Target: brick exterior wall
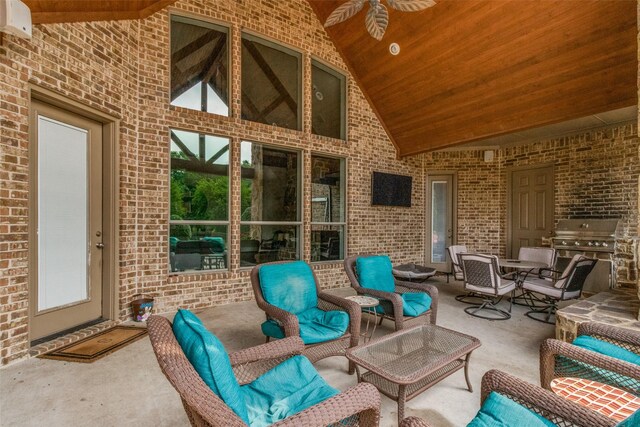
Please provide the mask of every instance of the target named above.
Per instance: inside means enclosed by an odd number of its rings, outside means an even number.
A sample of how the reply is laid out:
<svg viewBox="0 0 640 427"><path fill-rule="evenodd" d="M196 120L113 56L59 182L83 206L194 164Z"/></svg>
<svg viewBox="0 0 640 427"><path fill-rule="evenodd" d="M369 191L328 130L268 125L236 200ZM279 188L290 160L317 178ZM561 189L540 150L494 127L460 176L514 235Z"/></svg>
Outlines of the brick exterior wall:
<svg viewBox="0 0 640 427"><path fill-rule="evenodd" d="M566 170L567 182L558 198L556 220L595 205L581 196L581 171L610 204L596 208L605 213L610 205L624 217L626 234L638 235L638 143L636 126L500 150L492 163L483 163L481 151L433 153L399 160L390 141L318 20L305 0L274 1L270 0L179 0L171 10L221 22L231 27L230 118L169 106L169 10L163 10L144 20L130 21L35 25L31 41L0 35L0 335L0 365L28 356L28 262L29 84L37 85L118 118L119 245L118 316L121 321L130 315L129 302L136 293L154 294L158 313L182 307L201 308L252 298L248 271L239 269L240 143L243 139L296 149L303 153L304 240L303 259L310 259L310 236L311 152L347 158L347 253L389 252L394 262L419 262L423 260L425 174L434 169L459 171L459 241L486 252L505 253L506 169L511 166L555 161L558 172ZM231 137L231 174L229 272L170 275L168 271L169 164L169 128L176 128ZM244 29L293 47L303 53L303 131L295 131L249 122L240 119L240 33ZM315 57L347 74L347 142L311 135L311 57ZM413 176L412 208L371 207L370 179L373 170ZM341 263L322 263L314 266L323 287L330 288L348 284ZM579 169L569 170L575 160Z"/></svg>
<svg viewBox="0 0 640 427"><path fill-rule="evenodd" d="M135 294L142 292L156 296L157 312L166 312L180 307L199 308L252 298L248 271L239 269L240 172L238 166L242 139L299 149L303 155L304 236L303 259L310 259L310 228L311 152L347 158L348 252L389 252L394 262L419 261L423 258L424 225L424 197L422 156L397 161L395 149L306 1L226 0L215 1L178 1L171 10L221 22L231 27L231 113L230 118L169 106L169 10L161 11L144 20L130 21L35 25L31 41L3 35L0 46L0 111L2 137L0 141L0 359L1 365L28 356L28 186L29 84L35 84L119 119L119 247L118 310L121 321L130 315L129 303ZM168 270L169 163L169 127L231 137L231 210L228 272L169 275ZM240 120L240 38L241 30L247 30L290 46L303 53L304 87L303 131L294 131ZM347 142L311 135L311 56L342 70L348 77ZM376 170L413 176L413 208L370 207L371 171ZM325 289L348 284L341 262L316 265L319 280Z"/></svg>
<svg viewBox="0 0 640 427"><path fill-rule="evenodd" d="M584 217L589 218L621 217L621 231L623 239L617 247L616 256L619 283L632 286L638 281L637 237L638 233L638 174L640 170L639 141L636 123L559 138L540 141L498 149L492 162L484 162L483 150L447 151L425 154L425 172L446 170L457 172L458 187L457 212L458 229L457 242L481 252L506 256L507 238L507 189L508 171L515 167L543 165L554 165L555 181L555 220Z"/></svg>

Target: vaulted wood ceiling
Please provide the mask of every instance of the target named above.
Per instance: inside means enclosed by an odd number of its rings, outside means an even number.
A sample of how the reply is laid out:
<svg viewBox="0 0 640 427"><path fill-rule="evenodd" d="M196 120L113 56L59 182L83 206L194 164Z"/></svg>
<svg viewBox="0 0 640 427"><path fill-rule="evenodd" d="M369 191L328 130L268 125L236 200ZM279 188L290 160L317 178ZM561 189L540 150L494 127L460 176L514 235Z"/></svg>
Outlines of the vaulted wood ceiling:
<svg viewBox="0 0 640 427"><path fill-rule="evenodd" d="M367 33L364 22L367 6L351 19L326 29L402 156L433 150L552 123L573 119L637 104L637 54L636 1L496 0L437 0L437 5L419 12L399 12L389 8L389 25L382 41L378 42ZM343 0L308 0L321 23ZM392 41L400 44L401 52L395 57L388 52Z"/></svg>
<svg viewBox="0 0 640 427"><path fill-rule="evenodd" d="M32 20L33 24L44 23L76 22L87 21L137 19L144 18L169 5L175 3L176 0L92 0L22 0L32 12Z"/></svg>

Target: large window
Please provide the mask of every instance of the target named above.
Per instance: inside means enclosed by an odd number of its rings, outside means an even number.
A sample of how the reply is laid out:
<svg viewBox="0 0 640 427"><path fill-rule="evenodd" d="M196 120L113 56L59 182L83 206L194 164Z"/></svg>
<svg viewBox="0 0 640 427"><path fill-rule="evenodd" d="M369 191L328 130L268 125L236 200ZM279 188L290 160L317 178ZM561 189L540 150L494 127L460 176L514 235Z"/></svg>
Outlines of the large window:
<svg viewBox="0 0 640 427"><path fill-rule="evenodd" d="M229 116L228 65L228 29L224 27L205 22L178 16L172 15L171 20L171 105L204 111L225 116Z"/></svg>
<svg viewBox="0 0 640 427"><path fill-rule="evenodd" d="M240 266L244 267L271 261L284 260L295 260L300 258L300 233L301 217L300 198L301 178L300 155L296 152L278 149L251 142L243 141L241 145L241 195Z"/></svg>
<svg viewBox="0 0 640 427"><path fill-rule="evenodd" d="M301 54L276 44L247 34L242 34L242 118L253 121L296 130L301 130Z"/></svg>
<svg viewBox="0 0 640 427"><path fill-rule="evenodd" d="M313 155L311 159L311 173L312 177L311 188L312 197L311 202L312 217L311 232L311 261L330 261L344 259L345 247L345 228L346 224L345 205L345 160L336 158Z"/></svg>
<svg viewBox="0 0 640 427"><path fill-rule="evenodd" d="M346 91L345 76L330 68L314 60L312 60L312 133L319 135L340 139L346 139Z"/></svg>
<svg viewBox="0 0 640 427"><path fill-rule="evenodd" d="M227 259L229 211L229 139L221 137L171 129L170 217L169 258L171 271L212 270L227 269Z"/></svg>

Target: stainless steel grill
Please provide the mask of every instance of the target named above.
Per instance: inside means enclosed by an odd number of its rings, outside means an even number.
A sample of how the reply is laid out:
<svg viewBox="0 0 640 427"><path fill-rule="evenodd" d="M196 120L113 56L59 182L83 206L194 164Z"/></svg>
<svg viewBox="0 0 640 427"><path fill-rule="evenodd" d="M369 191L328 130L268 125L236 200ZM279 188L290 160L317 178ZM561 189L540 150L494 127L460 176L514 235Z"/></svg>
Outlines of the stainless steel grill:
<svg viewBox="0 0 640 427"><path fill-rule="evenodd" d="M557 269L562 270L574 255L581 254L599 260L594 269L585 283L584 291L592 293L600 292L616 286L616 275L614 257L616 239L619 234L619 219L566 219L558 222L551 245L558 251Z"/></svg>

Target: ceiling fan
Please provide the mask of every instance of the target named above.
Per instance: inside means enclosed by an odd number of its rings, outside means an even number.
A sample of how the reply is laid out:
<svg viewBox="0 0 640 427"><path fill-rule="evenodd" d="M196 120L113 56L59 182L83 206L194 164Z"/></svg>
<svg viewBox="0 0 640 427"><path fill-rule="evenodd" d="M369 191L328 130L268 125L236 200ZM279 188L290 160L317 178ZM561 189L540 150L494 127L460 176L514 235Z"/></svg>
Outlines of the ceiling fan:
<svg viewBox="0 0 640 427"><path fill-rule="evenodd" d="M381 2L381 0L367 0L370 7L366 15L365 24L367 29L371 36L378 40L381 40L387 27L389 18L387 9ZM323 26L328 27L346 20L358 13L363 7L366 0L348 0L347 2L339 6L330 14ZM411 12L423 10L436 4L435 0L387 0L388 5L394 9L405 12Z"/></svg>

